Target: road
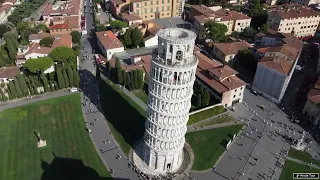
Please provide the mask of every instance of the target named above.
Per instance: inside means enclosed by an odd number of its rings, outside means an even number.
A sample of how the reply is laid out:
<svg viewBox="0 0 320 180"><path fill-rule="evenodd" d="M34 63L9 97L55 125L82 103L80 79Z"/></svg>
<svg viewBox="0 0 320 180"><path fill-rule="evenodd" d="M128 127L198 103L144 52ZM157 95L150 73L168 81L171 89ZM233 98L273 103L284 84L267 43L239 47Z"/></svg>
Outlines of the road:
<svg viewBox="0 0 320 180"><path fill-rule="evenodd" d="M86 16L87 30L88 34L82 37L82 43L81 58L80 64L81 68L79 70L81 81L80 89L82 90L83 94L82 102L83 104L83 111L87 124L87 128L91 130L91 134L90 135L97 150L106 166L108 171L113 170L112 177L119 179L127 179L134 180L139 179L136 173L128 167L129 160L126 157L116 142L110 130L100 107L99 98L99 83L95 79L94 73L96 69L94 65L94 56L93 52L101 52L97 48L96 41L95 32L93 24L94 20L93 14L90 14L89 0L87 0L87 5ZM122 157L119 159L115 158L118 156Z"/></svg>

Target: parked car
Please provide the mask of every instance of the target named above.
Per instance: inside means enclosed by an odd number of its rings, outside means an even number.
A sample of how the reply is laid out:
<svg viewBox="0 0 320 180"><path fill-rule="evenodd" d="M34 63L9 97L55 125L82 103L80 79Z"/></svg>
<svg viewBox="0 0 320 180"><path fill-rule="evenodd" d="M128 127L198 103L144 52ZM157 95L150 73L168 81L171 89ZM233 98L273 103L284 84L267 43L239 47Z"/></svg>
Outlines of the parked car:
<svg viewBox="0 0 320 180"><path fill-rule="evenodd" d="M71 93L76 92L78 92L78 89L76 88L72 88L68 91Z"/></svg>
<svg viewBox="0 0 320 180"><path fill-rule="evenodd" d="M257 96L258 95L257 91L253 90L252 89L251 93Z"/></svg>

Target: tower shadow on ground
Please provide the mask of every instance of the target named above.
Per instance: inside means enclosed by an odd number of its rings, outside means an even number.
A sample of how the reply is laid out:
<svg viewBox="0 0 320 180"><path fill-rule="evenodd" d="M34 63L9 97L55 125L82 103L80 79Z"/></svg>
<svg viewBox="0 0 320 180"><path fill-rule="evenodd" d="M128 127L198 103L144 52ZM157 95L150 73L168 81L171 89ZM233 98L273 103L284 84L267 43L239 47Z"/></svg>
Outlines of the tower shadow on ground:
<svg viewBox="0 0 320 180"><path fill-rule="evenodd" d="M83 160L69 158L59 157L55 156L53 152L54 157L53 161L49 164L49 163L41 159L41 168L43 169L43 173L41 177L41 180L110 180L114 179L119 180L129 180L127 179L107 177L101 177L95 170L90 167L84 165L82 161Z"/></svg>

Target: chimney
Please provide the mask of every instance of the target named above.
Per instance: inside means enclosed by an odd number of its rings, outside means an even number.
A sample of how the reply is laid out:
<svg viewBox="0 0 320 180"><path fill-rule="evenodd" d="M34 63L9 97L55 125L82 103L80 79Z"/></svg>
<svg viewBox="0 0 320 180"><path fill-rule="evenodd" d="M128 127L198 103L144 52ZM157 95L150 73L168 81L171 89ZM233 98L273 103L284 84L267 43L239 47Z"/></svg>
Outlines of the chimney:
<svg viewBox="0 0 320 180"><path fill-rule="evenodd" d="M36 48L38 49L42 48L40 47L40 46Z"/></svg>
<svg viewBox="0 0 320 180"><path fill-rule="evenodd" d="M104 33L103 36L107 36L108 35Z"/></svg>

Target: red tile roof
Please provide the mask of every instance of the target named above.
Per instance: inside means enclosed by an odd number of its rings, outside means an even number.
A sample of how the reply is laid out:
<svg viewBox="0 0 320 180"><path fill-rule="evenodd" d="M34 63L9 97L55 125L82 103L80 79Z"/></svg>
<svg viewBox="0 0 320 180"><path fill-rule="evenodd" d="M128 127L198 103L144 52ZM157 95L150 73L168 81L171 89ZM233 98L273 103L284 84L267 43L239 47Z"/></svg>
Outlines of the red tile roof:
<svg viewBox="0 0 320 180"><path fill-rule="evenodd" d="M19 67L13 66L15 67L6 67L0 68L0 78L5 78L12 79L18 75L19 75L20 71Z"/></svg>
<svg viewBox="0 0 320 180"><path fill-rule="evenodd" d="M278 52L294 60L298 57L299 53L300 52L293 47L287 46L289 45L285 45L283 46L273 46L268 48L266 52Z"/></svg>
<svg viewBox="0 0 320 180"><path fill-rule="evenodd" d="M223 94L223 93L233 89L238 88L247 84L240 79L236 77L237 71L234 70L228 66L216 61L209 58L203 54L199 52L198 53L194 53L196 57L197 57L199 61L197 69L196 76L213 89L219 93ZM218 78L214 78L211 74L215 75Z"/></svg>
<svg viewBox="0 0 320 180"><path fill-rule="evenodd" d="M61 35L60 37L58 36L56 36L54 41L52 45L52 49L57 48L55 47L63 46L67 47L72 48L72 36L69 34L65 34Z"/></svg>
<svg viewBox="0 0 320 180"><path fill-rule="evenodd" d="M104 49L108 50L109 49L113 49L117 48L124 47L121 42L117 37L112 31L103 31L99 32L96 32L97 37L101 43L103 45Z"/></svg>
<svg viewBox="0 0 320 180"><path fill-rule="evenodd" d="M29 41L34 40L39 40L49 37L51 37L50 33L43 32L41 33L33 34L29 35Z"/></svg>
<svg viewBox="0 0 320 180"><path fill-rule="evenodd" d="M222 43L213 43L213 46L223 53L224 56L229 55L236 54L241 50L247 49L252 47L248 42L244 41L239 41L241 42Z"/></svg>
<svg viewBox="0 0 320 180"><path fill-rule="evenodd" d="M47 54L48 55L52 50L52 48L46 47L41 47L40 44L36 43L32 43L30 44L29 45L29 49L25 54L17 55L16 58L19 59L25 59L25 56L33 53L43 54Z"/></svg>
<svg viewBox="0 0 320 180"><path fill-rule="evenodd" d="M65 23L63 24L58 24L50 26L49 29L50 30L64 29L68 29L72 28L68 25L70 24Z"/></svg>
<svg viewBox="0 0 320 180"><path fill-rule="evenodd" d="M269 56L267 57L263 57L260 61L259 63L267 67L275 70L276 71L285 75L289 75L290 71L291 71L292 67L294 64L294 60L283 57L275 57Z"/></svg>
<svg viewBox="0 0 320 180"><path fill-rule="evenodd" d="M309 92L307 96L307 98L316 104L319 104L320 102L320 89L318 89L312 88Z"/></svg>

